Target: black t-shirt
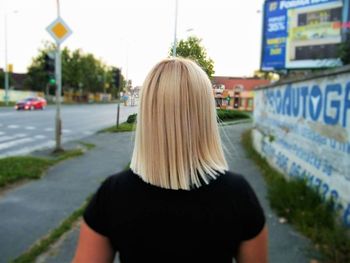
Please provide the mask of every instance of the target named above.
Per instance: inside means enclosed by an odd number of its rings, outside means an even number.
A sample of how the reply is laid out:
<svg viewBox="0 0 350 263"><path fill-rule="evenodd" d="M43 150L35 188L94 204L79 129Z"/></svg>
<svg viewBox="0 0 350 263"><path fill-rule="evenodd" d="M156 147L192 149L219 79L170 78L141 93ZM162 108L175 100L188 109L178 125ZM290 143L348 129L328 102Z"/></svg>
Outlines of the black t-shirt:
<svg viewBox="0 0 350 263"><path fill-rule="evenodd" d="M236 255L240 242L251 239L259 234L265 224L264 214L255 194L250 186L242 176L229 172L221 175L207 185L189 191L165 189L146 183L137 175L128 170L109 177L104 181L89 204L84 214L84 220L93 230L109 238L114 249L119 252L121 263L159 262L187 262L196 263L213 262L218 263L231 262Z"/></svg>

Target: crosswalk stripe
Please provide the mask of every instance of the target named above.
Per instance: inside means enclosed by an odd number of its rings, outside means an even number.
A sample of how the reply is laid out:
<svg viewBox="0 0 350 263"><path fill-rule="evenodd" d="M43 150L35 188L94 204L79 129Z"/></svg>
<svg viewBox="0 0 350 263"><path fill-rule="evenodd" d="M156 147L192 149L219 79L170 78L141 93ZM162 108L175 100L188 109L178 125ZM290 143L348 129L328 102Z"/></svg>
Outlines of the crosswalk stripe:
<svg viewBox="0 0 350 263"><path fill-rule="evenodd" d="M19 128L19 125L8 125L7 127L11 129L15 129Z"/></svg>
<svg viewBox="0 0 350 263"><path fill-rule="evenodd" d="M0 135L6 134L4 132L0 132Z"/></svg>
<svg viewBox="0 0 350 263"><path fill-rule="evenodd" d="M34 141L34 139L32 138L22 138L24 139L20 139L13 141L11 141L6 143L0 144L0 150L1 150L15 146L17 146L17 145L25 143Z"/></svg>
<svg viewBox="0 0 350 263"><path fill-rule="evenodd" d="M13 139L15 137L13 136L0 136L0 142Z"/></svg>
<svg viewBox="0 0 350 263"><path fill-rule="evenodd" d="M35 127L31 126L26 126L25 129L28 130L32 130L37 129Z"/></svg>
<svg viewBox="0 0 350 263"><path fill-rule="evenodd" d="M49 132L55 130L52 128L45 128L44 130Z"/></svg>
<svg viewBox="0 0 350 263"><path fill-rule="evenodd" d="M29 153L40 149L47 148L51 147L55 145L55 141L54 140L50 140L43 143L30 146L21 148L21 149L10 151L5 152L4 154L0 154L0 157L13 156L17 155L21 155Z"/></svg>
<svg viewBox="0 0 350 263"><path fill-rule="evenodd" d="M43 139L47 137L44 135L37 135L33 137L37 139Z"/></svg>
<svg viewBox="0 0 350 263"><path fill-rule="evenodd" d="M26 134L21 134L21 133L19 134L15 134L12 136L0 136L0 142L11 140L18 138L22 138L26 136Z"/></svg>

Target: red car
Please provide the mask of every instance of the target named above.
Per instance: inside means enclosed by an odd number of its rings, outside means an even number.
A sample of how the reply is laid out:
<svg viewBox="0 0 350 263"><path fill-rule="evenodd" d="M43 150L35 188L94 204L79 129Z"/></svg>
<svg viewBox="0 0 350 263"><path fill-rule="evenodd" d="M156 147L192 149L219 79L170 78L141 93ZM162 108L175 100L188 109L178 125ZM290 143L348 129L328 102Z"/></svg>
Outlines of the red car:
<svg viewBox="0 0 350 263"><path fill-rule="evenodd" d="M26 110L30 110L39 109L43 110L47 105L47 103L45 99L40 97L29 97L16 103L15 108L17 110L22 110L20 109Z"/></svg>

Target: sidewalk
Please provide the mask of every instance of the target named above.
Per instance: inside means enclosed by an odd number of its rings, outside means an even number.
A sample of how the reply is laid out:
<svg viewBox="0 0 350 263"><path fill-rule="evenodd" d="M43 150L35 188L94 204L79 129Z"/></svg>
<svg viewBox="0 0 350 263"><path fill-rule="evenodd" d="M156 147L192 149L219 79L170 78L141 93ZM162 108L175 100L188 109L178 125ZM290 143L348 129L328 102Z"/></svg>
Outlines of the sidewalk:
<svg viewBox="0 0 350 263"><path fill-rule="evenodd" d="M54 228L84 202L87 196L94 192L101 181L110 174L123 169L130 159L133 144L132 139L133 133L121 133L117 134L99 134L89 137L86 142L94 143L97 147L87 152L84 156L61 163L49 170L47 175L38 181L33 181L15 189L0 197L0 262L7 262L28 249L34 242ZM231 170L243 174L255 190L265 210L269 229L269 255L271 263L307 263L311 261L307 255L308 241L287 224L280 224L276 215L271 211L266 198L266 188L265 183L257 167L251 160L247 159L240 143L240 134L252 125L249 123L221 127L226 156ZM74 254L78 235L78 225L65 235L44 255L38 258L37 262L70 262Z"/></svg>

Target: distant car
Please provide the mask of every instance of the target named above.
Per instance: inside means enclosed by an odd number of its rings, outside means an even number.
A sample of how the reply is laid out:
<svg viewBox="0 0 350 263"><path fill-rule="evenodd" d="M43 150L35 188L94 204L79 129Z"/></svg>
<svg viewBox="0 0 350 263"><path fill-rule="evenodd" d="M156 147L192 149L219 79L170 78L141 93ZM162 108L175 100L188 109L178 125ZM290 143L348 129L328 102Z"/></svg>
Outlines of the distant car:
<svg viewBox="0 0 350 263"><path fill-rule="evenodd" d="M26 99L17 102L15 106L15 109L18 110L32 110L39 109L43 110L47 105L47 103L45 99L40 97L30 97L28 98L24 98Z"/></svg>

